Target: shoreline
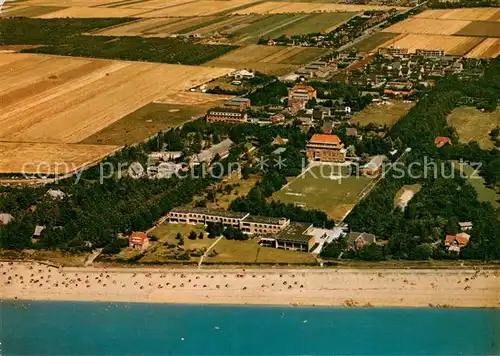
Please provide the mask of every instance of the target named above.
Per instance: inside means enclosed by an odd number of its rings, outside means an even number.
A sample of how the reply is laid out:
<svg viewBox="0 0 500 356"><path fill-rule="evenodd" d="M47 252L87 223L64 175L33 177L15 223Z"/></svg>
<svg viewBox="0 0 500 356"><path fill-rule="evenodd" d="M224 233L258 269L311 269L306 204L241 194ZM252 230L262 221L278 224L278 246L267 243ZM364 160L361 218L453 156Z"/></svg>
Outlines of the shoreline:
<svg viewBox="0 0 500 356"><path fill-rule="evenodd" d="M421 307L460 308L500 308L500 270L487 268L475 269L470 268L428 269L385 269L329 268L317 269L297 268L293 269L251 268L208 268L136 268L56 267L34 262L0 262L0 298L5 301L50 301L146 303L274 306L341 307Z"/></svg>

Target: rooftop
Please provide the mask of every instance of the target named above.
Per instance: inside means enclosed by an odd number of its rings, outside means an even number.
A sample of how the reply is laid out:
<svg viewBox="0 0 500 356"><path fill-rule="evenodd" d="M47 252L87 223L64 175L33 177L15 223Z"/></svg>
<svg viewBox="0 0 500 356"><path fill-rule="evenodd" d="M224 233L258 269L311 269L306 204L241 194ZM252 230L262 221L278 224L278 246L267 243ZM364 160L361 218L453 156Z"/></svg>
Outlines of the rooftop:
<svg viewBox="0 0 500 356"><path fill-rule="evenodd" d="M224 210L214 209L210 209L202 207L177 207L173 209L172 208L171 212L181 213L202 214L213 216L220 216L230 218L238 219L242 219L249 214L245 213Z"/></svg>
<svg viewBox="0 0 500 356"><path fill-rule="evenodd" d="M372 234L364 232L350 232L348 235L347 239L348 243L354 243L359 238L366 242L367 243L372 243L376 242L376 236Z"/></svg>
<svg viewBox="0 0 500 356"><path fill-rule="evenodd" d="M289 220L285 218L278 218L272 217L260 216L248 215L244 220L244 222L249 222L265 224L275 224L273 225L279 224L281 225L285 223L285 222Z"/></svg>
<svg viewBox="0 0 500 356"><path fill-rule="evenodd" d="M276 235L276 240L280 242L301 243L308 243L313 236L308 234L308 230L312 227L312 223L295 222L291 222L290 224Z"/></svg>
<svg viewBox="0 0 500 356"><path fill-rule="evenodd" d="M337 135L323 134L314 134L311 139L310 142L313 143L331 143L340 144L341 142L338 136Z"/></svg>

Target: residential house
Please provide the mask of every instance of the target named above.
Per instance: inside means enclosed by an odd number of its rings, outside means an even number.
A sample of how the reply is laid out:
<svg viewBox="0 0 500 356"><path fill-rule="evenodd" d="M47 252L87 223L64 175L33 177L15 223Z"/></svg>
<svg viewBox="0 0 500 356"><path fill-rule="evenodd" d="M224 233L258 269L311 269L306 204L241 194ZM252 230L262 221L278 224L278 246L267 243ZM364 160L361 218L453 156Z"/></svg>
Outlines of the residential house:
<svg viewBox="0 0 500 356"><path fill-rule="evenodd" d="M382 165L386 158L386 156L382 155L379 155L372 157L371 160L360 168L360 174L367 175L377 175L381 172Z"/></svg>
<svg viewBox="0 0 500 356"><path fill-rule="evenodd" d="M468 231L472 230L473 226L473 223L469 221L465 222L458 222L459 227L461 232Z"/></svg>
<svg viewBox="0 0 500 356"><path fill-rule="evenodd" d="M229 150L233 143L230 139L225 139L219 143L212 146L208 149L201 151L200 153L193 156L191 161L191 165L194 165L204 163L210 163L217 155L222 159L229 155Z"/></svg>
<svg viewBox="0 0 500 356"><path fill-rule="evenodd" d="M242 111L247 108L251 106L251 100L247 98L237 97L225 102L224 106L228 108L238 109L238 110Z"/></svg>
<svg viewBox="0 0 500 356"><path fill-rule="evenodd" d="M333 129L334 123L333 121L326 121L322 126L322 128L321 129L323 134L331 134Z"/></svg>
<svg viewBox="0 0 500 356"><path fill-rule="evenodd" d="M346 136L355 137L357 137L357 129L355 128L346 128Z"/></svg>
<svg viewBox="0 0 500 356"><path fill-rule="evenodd" d="M283 145L287 144L289 140L285 138L280 137L282 136L278 136L274 138L272 142L272 145Z"/></svg>
<svg viewBox="0 0 500 356"><path fill-rule="evenodd" d="M289 106L294 103L300 103L301 107L304 107L307 102L311 99L317 99L317 94L316 89L310 86L302 84L295 84L288 92L288 98Z"/></svg>
<svg viewBox="0 0 500 356"><path fill-rule="evenodd" d="M161 161L167 162L169 161L173 161L181 157L183 152L179 151L167 151L165 152L153 152L148 155L148 162L153 163Z"/></svg>
<svg viewBox="0 0 500 356"><path fill-rule="evenodd" d="M445 245L448 251L453 252L459 253L462 248L468 245L470 239L470 235L464 232L462 232L456 235L447 235L445 238Z"/></svg>
<svg viewBox="0 0 500 356"><path fill-rule="evenodd" d="M0 213L0 226L5 226L11 222L15 220L13 216L11 214L5 213Z"/></svg>
<svg viewBox="0 0 500 356"><path fill-rule="evenodd" d="M331 108L327 107L320 106L316 106L313 110L313 119L316 120L323 120L331 115Z"/></svg>
<svg viewBox="0 0 500 356"><path fill-rule="evenodd" d="M231 78L238 79L250 79L255 77L255 74L252 72L245 69L237 71L236 71L227 75Z"/></svg>
<svg viewBox="0 0 500 356"><path fill-rule="evenodd" d="M248 118L246 112L245 112L239 108L223 107L225 108L216 108L210 109L207 113L206 118L207 122L217 122L238 123L247 122Z"/></svg>
<svg viewBox="0 0 500 356"><path fill-rule="evenodd" d="M348 248L352 250L358 250L366 246L371 244L376 243L376 236L372 234L364 232L350 232L347 236L347 240Z"/></svg>
<svg viewBox="0 0 500 356"><path fill-rule="evenodd" d="M440 148L446 145L451 145L452 143L449 137L439 136L434 139L434 143L437 148Z"/></svg>
<svg viewBox="0 0 500 356"><path fill-rule="evenodd" d="M149 239L147 233L143 232L132 232L132 233L129 237L129 247L134 248L140 249L142 251L146 250L149 246Z"/></svg>
<svg viewBox="0 0 500 356"><path fill-rule="evenodd" d="M309 161L336 162L344 162L346 155L346 151L343 144L337 135L321 134L314 134L310 140L307 145L307 156Z"/></svg>

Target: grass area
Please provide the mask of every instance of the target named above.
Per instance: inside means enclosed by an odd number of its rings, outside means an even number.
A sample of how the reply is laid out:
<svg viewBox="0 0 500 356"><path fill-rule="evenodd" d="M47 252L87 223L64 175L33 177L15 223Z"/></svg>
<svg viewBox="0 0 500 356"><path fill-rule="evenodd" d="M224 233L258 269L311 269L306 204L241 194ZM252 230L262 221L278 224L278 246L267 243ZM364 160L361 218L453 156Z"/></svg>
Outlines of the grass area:
<svg viewBox="0 0 500 356"><path fill-rule="evenodd" d="M209 103L193 105L194 106L156 103L151 103L126 116L121 119L82 141L82 143L91 144L124 145L136 143L145 139L163 130L178 126L186 122L204 115L209 108L215 106L214 102Z"/></svg>
<svg viewBox="0 0 500 356"><path fill-rule="evenodd" d="M474 174L474 168L468 165L462 165L463 172L468 176L467 180L475 189L478 195L478 200L484 202L488 202L492 204L495 209L500 209L500 194L493 189L486 187L484 179L477 174Z"/></svg>
<svg viewBox="0 0 500 356"><path fill-rule="evenodd" d="M207 201L207 208L218 209L227 209L233 200L239 197L246 196L248 193L255 185L260 179L258 176L251 176L247 179L241 179L238 173L234 173L229 178L224 180L224 182L215 186L210 188L216 191L220 188L222 189L222 192L217 192L215 196L215 201L213 202ZM233 189L229 194L225 193L223 189L228 185L239 185ZM204 196L202 197L198 197L198 199L202 199L206 197Z"/></svg>
<svg viewBox="0 0 500 356"><path fill-rule="evenodd" d="M289 57L279 63L297 65L302 65L312 61L324 55L330 51L328 49L316 48L306 48L306 49L290 57Z"/></svg>
<svg viewBox="0 0 500 356"><path fill-rule="evenodd" d="M489 134L491 130L500 125L500 108L491 113L484 113L472 107L460 107L452 111L447 118L448 125L452 126L456 129L459 136L460 142L464 143L468 142L475 141L484 149L489 149L494 147L494 144L491 140Z"/></svg>
<svg viewBox="0 0 500 356"><path fill-rule="evenodd" d="M363 190L374 179L363 176L358 177L352 176L347 176L347 168L340 169L339 166L325 165L312 167L308 172L292 181L286 186L272 195L274 200L297 205L302 206L306 209L318 209L327 213L329 217L335 220L340 220L356 203L360 199L360 194ZM338 178L341 173L344 178Z"/></svg>
<svg viewBox="0 0 500 356"><path fill-rule="evenodd" d="M356 113L352 119L352 122L361 125L367 125L371 123L382 126L384 125L391 126L394 124L411 109L414 104L412 103L405 103L402 101L386 101L388 102L375 103L371 104L359 113Z"/></svg>
<svg viewBox="0 0 500 356"><path fill-rule="evenodd" d="M354 16L357 13L351 12L339 12L337 13L332 13L310 14L303 18L291 24L278 29L267 34L266 37L273 38L277 38L283 35L289 36L296 35L304 35L312 33L326 33L331 31L338 25Z"/></svg>
<svg viewBox="0 0 500 356"><path fill-rule="evenodd" d="M277 15L268 15L264 16L259 20L255 21L248 25L231 33L229 37L233 43L242 44L255 44L260 37L269 37L266 33L270 33L279 27L286 23L291 22L303 16L304 15L292 14L279 14Z"/></svg>
<svg viewBox="0 0 500 356"><path fill-rule="evenodd" d="M64 9L64 7L52 6L30 6L13 10L6 13L0 13L0 18L11 17L34 17L43 15L48 13L53 12Z"/></svg>
<svg viewBox="0 0 500 356"><path fill-rule="evenodd" d="M245 241L235 241L223 239L218 242L214 249L218 254L214 257L208 257L203 261L210 263L216 263L220 262L225 263L292 263L296 264L305 263L311 263L315 262L315 258L312 254L305 252L290 251L271 248L272 247L261 247L258 243L260 239L256 237Z"/></svg>
<svg viewBox="0 0 500 356"><path fill-rule="evenodd" d="M206 236L202 239L192 240L188 238L190 232L194 231L198 234L205 231L204 226L200 225L180 224L171 224L167 223L159 226L149 233L157 237L158 241L152 243L145 255L140 261L143 262L156 262L179 261L176 257L190 250L203 251L201 250L206 249L215 242L215 239L210 239ZM173 245L177 245L178 242L175 237L180 232L184 241L184 245L176 247L170 247L163 245L166 243ZM188 261L199 261L199 257L191 257Z"/></svg>
<svg viewBox="0 0 500 356"><path fill-rule="evenodd" d="M358 52L363 53L368 53L372 51L386 42L394 38L400 34L394 33L382 32L378 32L362 40L354 45L353 47L357 49Z"/></svg>
<svg viewBox="0 0 500 356"><path fill-rule="evenodd" d="M46 46L26 50L23 52L98 58L144 61L164 63L197 65L211 60L236 48L235 46L221 45L211 45L197 44L188 39L166 38L119 37L93 36L86 36L81 34L90 32L94 30L112 26L131 21L131 19L44 19L11 18L7 19L0 19L0 30L3 44L41 44Z"/></svg>

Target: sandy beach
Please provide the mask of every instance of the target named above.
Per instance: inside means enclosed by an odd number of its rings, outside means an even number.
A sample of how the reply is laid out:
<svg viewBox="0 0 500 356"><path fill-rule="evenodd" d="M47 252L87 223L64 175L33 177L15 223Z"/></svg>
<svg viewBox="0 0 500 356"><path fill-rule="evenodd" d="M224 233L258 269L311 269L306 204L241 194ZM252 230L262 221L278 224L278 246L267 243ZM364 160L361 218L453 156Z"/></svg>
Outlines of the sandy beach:
<svg viewBox="0 0 500 356"><path fill-rule="evenodd" d="M500 307L500 270L463 268L437 269L362 269L333 268L326 269L243 269L149 268L126 268L56 267L34 262L0 262L1 299L36 300L181 303L214 304L295 305L322 306L411 306L434 307Z"/></svg>

